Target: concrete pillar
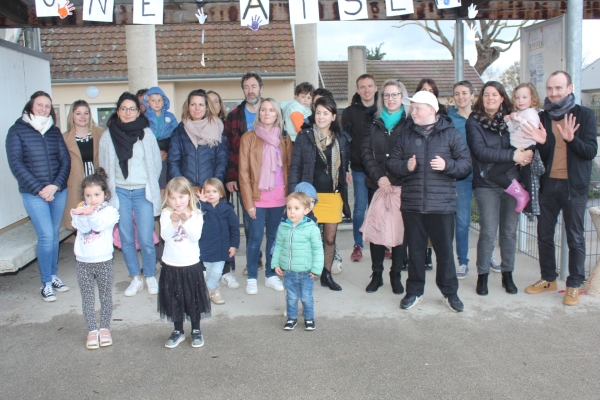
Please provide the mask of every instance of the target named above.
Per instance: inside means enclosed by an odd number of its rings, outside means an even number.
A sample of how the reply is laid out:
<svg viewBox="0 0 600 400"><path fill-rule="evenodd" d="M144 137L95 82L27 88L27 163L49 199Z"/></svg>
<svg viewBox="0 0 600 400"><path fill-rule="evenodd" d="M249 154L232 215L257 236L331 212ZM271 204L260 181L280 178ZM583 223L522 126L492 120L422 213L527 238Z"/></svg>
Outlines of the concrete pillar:
<svg viewBox="0 0 600 400"><path fill-rule="evenodd" d="M135 94L136 91L143 88L147 88L158 85L157 76L157 65L156 50L155 25L126 25L126 39L129 91Z"/></svg>
<svg viewBox="0 0 600 400"><path fill-rule="evenodd" d="M567 4L567 53L567 59L566 66L567 72L571 75L574 88L573 92L576 104L581 104L581 81L582 59L582 31L583 9L583 0L570 0Z"/></svg>
<svg viewBox="0 0 600 400"><path fill-rule="evenodd" d="M457 18L455 24L454 56L455 66L455 82L458 82L464 80L464 26L462 18Z"/></svg>
<svg viewBox="0 0 600 400"><path fill-rule="evenodd" d="M351 100L357 89L356 84L356 79L361 75L367 73L366 64L366 46L350 46L348 49L348 105L351 105ZM383 82L375 82L377 86Z"/></svg>
<svg viewBox="0 0 600 400"><path fill-rule="evenodd" d="M319 87L319 80L317 36L317 23L312 24L300 24L294 26L295 38L295 61L296 83L308 82L312 84L315 88Z"/></svg>

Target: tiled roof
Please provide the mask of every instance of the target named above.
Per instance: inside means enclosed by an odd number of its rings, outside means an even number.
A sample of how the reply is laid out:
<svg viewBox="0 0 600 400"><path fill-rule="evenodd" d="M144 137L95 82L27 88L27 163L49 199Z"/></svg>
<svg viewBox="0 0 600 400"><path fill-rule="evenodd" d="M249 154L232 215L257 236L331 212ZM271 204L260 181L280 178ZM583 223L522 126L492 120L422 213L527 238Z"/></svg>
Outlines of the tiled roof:
<svg viewBox="0 0 600 400"><path fill-rule="evenodd" d="M187 76L242 74L248 71L254 71L262 74L295 73L295 55L291 30L289 23L283 22L275 22L254 31L236 24L204 24L156 25L156 34L158 77L175 76L183 78ZM51 75L53 80L104 79L127 79L126 41L125 26L108 26L96 26L44 28L40 30L43 52L52 56ZM201 67L202 52L205 56L205 67ZM202 29L205 29L205 41L202 45Z"/></svg>
<svg viewBox="0 0 600 400"><path fill-rule="evenodd" d="M585 91L588 90L596 90L600 89L600 58L599 58L584 69L582 70L581 77L581 90Z"/></svg>
<svg viewBox="0 0 600 400"><path fill-rule="evenodd" d="M452 96L454 80L454 60L417 60L411 61L379 60L367 60L367 73L373 75L378 85L391 78L397 78L406 86L409 96L413 94L421 78L432 78L436 83L440 93L440 97ZM348 61L319 61L319 68L326 88L333 92L335 99L347 99ZM484 85L479 75L466 59L464 74L466 80L470 81L476 89L480 88Z"/></svg>

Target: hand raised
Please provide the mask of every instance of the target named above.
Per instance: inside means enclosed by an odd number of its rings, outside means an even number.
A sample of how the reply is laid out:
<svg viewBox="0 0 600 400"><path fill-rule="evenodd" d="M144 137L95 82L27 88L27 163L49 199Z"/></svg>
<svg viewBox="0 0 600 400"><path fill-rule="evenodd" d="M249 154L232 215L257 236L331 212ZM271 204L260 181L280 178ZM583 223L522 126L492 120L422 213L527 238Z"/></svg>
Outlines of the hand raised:
<svg viewBox="0 0 600 400"><path fill-rule="evenodd" d="M473 4L471 4L468 8L468 18L471 19L475 18L478 12L475 5Z"/></svg>
<svg viewBox="0 0 600 400"><path fill-rule="evenodd" d="M573 114L569 114L565 116L563 121L564 125L562 128L560 124L556 124L560 134L565 141L568 142L572 141L574 137L574 134L581 124L576 124L576 118Z"/></svg>
<svg viewBox="0 0 600 400"><path fill-rule="evenodd" d="M201 7L197 12L197 14L195 14L199 22L199 24L204 24L206 21L207 17L208 16L203 13L203 7Z"/></svg>
<svg viewBox="0 0 600 400"><path fill-rule="evenodd" d="M58 10L59 16L62 20L68 16L72 15L72 12L75 8L75 6L67 0L65 4L61 7L59 3L58 6Z"/></svg>
<svg viewBox="0 0 600 400"><path fill-rule="evenodd" d="M527 121L521 125L521 129L527 138L533 139L537 143L542 144L546 143L547 133L540 121L539 127L534 127Z"/></svg>
<svg viewBox="0 0 600 400"><path fill-rule="evenodd" d="M252 17L252 20L251 25L247 25L251 30L256 31L259 29L261 20L260 16L256 15Z"/></svg>

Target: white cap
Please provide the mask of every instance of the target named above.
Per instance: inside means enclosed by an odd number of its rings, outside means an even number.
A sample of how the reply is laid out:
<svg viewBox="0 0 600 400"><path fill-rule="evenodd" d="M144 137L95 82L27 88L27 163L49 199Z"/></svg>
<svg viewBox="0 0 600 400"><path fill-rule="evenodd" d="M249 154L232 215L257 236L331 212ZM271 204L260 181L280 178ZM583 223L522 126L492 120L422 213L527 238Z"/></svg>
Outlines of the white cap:
<svg viewBox="0 0 600 400"><path fill-rule="evenodd" d="M425 104L427 104L434 108L437 114L439 110L439 103L435 95L428 91L419 91L411 98L404 97L401 102L405 105L410 105L411 102Z"/></svg>

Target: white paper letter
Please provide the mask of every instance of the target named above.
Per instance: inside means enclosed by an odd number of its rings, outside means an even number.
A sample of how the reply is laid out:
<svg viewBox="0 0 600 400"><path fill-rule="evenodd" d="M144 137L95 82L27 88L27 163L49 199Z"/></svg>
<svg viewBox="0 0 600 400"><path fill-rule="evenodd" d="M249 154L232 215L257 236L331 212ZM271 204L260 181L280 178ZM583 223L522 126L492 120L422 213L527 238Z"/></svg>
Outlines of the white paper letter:
<svg viewBox="0 0 600 400"><path fill-rule="evenodd" d="M58 8L59 4L64 4L67 0L60 0L35 0L36 12L37 17L59 17Z"/></svg>
<svg viewBox="0 0 600 400"><path fill-rule="evenodd" d="M319 22L319 15L318 0L289 0L290 25L304 24L315 23Z"/></svg>
<svg viewBox="0 0 600 400"><path fill-rule="evenodd" d="M83 20L90 21L109 22L113 22L114 0L83 0Z"/></svg>
<svg viewBox="0 0 600 400"><path fill-rule="evenodd" d="M366 0L338 0L338 7L340 16L340 20L351 20L368 19L367 2Z"/></svg>
<svg viewBox="0 0 600 400"><path fill-rule="evenodd" d="M133 24L146 24L163 25L163 6L164 8L163 0L133 0Z"/></svg>
<svg viewBox="0 0 600 400"><path fill-rule="evenodd" d="M414 13L413 0L386 0L386 17L405 15Z"/></svg>

